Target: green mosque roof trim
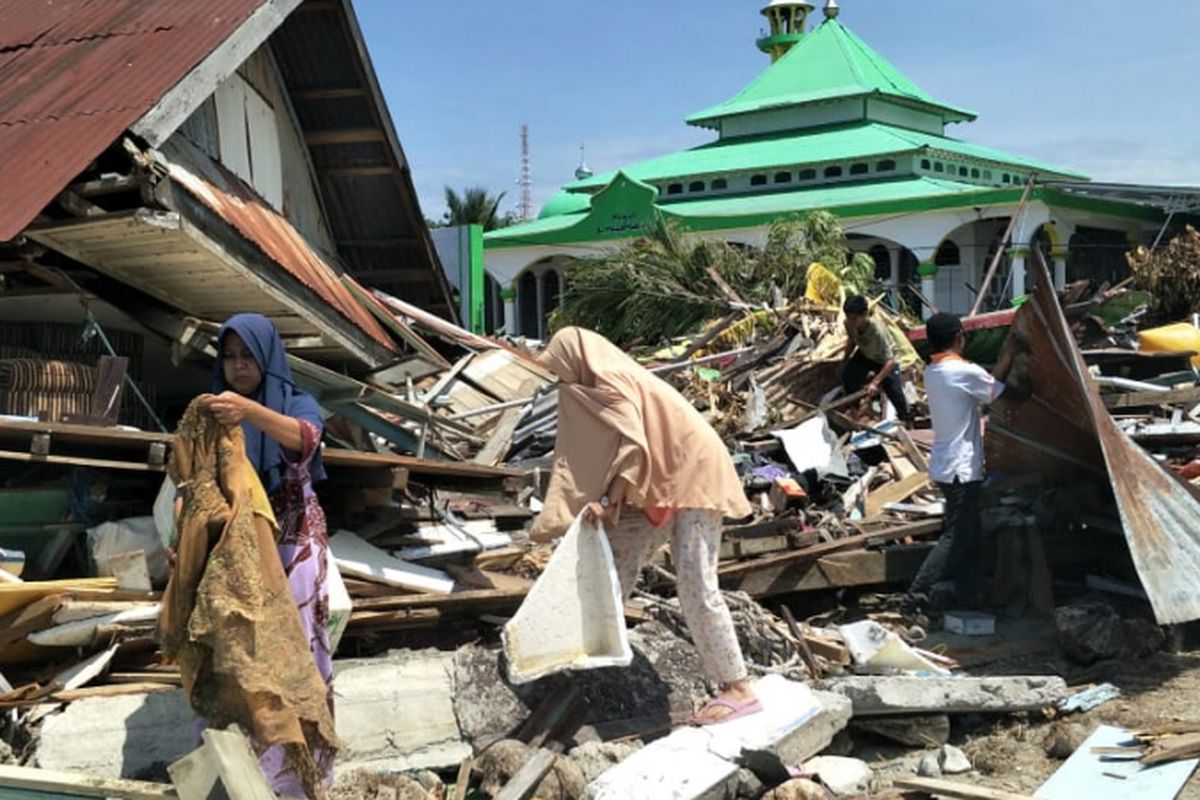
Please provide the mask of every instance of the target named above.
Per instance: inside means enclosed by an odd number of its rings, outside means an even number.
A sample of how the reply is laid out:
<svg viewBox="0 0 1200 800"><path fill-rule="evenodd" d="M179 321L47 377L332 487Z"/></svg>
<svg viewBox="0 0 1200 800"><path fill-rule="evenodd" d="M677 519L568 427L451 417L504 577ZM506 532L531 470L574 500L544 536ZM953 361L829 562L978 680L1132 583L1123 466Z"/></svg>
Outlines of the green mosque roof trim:
<svg viewBox="0 0 1200 800"><path fill-rule="evenodd" d="M649 159L623 168L624 173L641 181L685 180L691 177L771 169L787 166L849 161L924 152L943 153L956 157L1038 172L1046 177L1061 176L1077 179L1087 177L1075 172L991 148L948 137L915 131L885 124L868 122L776 134L739 140L720 140L693 148ZM615 176L612 171L565 185L568 191L586 190L606 185Z"/></svg>
<svg viewBox="0 0 1200 800"><path fill-rule="evenodd" d="M940 114L945 122L974 120L976 116L973 112L941 103L929 95L836 19L829 19L806 35L781 58L765 70L730 100L690 115L686 120L690 125L711 126L721 118L790 106L797 106L840 99L876 95Z"/></svg>

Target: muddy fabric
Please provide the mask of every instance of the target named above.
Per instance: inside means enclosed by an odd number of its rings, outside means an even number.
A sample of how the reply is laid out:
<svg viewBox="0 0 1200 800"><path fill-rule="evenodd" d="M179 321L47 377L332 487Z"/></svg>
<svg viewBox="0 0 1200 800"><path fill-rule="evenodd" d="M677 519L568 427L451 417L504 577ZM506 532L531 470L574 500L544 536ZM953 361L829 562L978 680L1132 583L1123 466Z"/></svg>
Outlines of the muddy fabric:
<svg viewBox="0 0 1200 800"><path fill-rule="evenodd" d="M555 334L539 361L560 378L555 461L544 507L535 525L534 534L539 540L561 535L587 503L599 499L618 476L630 481L624 500L639 509L693 509L717 511L728 517L746 517L751 510L725 445L703 416L678 392L597 333L569 326Z"/></svg>
<svg viewBox="0 0 1200 800"><path fill-rule="evenodd" d="M278 745L285 746L288 763L311 798L324 795L321 778L338 747L325 683L315 663L276 546L278 530L265 492L246 454L241 428L225 428L193 401L176 432L169 470L183 501L177 532L177 563L164 597L158 632L164 654L178 661L183 684L194 711L220 729L236 722L249 731L259 751Z"/></svg>

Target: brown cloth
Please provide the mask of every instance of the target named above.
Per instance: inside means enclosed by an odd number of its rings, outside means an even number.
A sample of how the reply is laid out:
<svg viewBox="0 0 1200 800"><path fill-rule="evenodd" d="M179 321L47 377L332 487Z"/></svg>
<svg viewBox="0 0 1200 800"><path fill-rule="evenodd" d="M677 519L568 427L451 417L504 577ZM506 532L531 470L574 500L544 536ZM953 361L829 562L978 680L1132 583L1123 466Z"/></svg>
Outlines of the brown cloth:
<svg viewBox="0 0 1200 800"><path fill-rule="evenodd" d="M588 502L598 500L618 476L630 482L624 501L642 509L698 509L719 511L727 517L741 518L752 512L724 443L697 410L678 392L597 333L572 326L557 332L538 361L560 377L555 461L545 501L532 535L542 541L562 534Z"/></svg>
<svg viewBox="0 0 1200 800"><path fill-rule="evenodd" d="M241 427L224 428L193 400L178 427L168 470L183 499L177 530L177 564L164 594L158 634L164 654L178 661L184 687L194 711L216 729L235 723L249 731L259 749L283 744L289 766L295 770L310 798L322 796L321 774L338 747L325 684L316 666L276 546L277 528L267 497L246 455Z"/></svg>

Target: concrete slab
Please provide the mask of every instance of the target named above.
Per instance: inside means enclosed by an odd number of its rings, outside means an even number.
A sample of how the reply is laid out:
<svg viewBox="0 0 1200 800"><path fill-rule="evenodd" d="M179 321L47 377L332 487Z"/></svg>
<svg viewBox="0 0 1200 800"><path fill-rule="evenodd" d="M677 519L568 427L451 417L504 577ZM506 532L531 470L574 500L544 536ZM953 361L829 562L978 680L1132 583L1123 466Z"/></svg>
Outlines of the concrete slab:
<svg viewBox="0 0 1200 800"><path fill-rule="evenodd" d="M460 735L453 705L452 665L455 654L432 650L400 652L376 659L335 661L335 716L338 734L345 746L338 759L338 770L384 766L393 770L455 767L472 752ZM35 758L38 766L48 769L88 773L106 777L166 779L166 767L199 746L193 714L181 690L174 692L87 699L70 703L63 712L49 716L43 723Z"/></svg>
<svg viewBox="0 0 1200 800"><path fill-rule="evenodd" d="M584 800L715 800L734 796L739 782L738 771L744 766L756 771L772 771L777 782L784 766L799 764L829 745L837 731L845 727L850 717L850 702L838 695L811 692L806 686L773 675L756 682L755 689L764 707L762 712L729 723L701 728L684 727L650 744L592 782L585 791Z"/></svg>
<svg viewBox="0 0 1200 800"><path fill-rule="evenodd" d="M854 717L932 713L1000 713L1034 710L1055 705L1068 693L1065 681L1058 676L966 677L855 676L826 681L826 688L851 699Z"/></svg>

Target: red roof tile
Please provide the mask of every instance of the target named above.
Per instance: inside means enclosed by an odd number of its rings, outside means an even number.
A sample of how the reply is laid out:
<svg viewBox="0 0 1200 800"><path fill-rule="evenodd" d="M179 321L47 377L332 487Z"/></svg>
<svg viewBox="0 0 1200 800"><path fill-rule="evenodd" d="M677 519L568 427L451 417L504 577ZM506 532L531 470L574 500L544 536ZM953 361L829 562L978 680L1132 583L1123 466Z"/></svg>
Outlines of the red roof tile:
<svg viewBox="0 0 1200 800"><path fill-rule="evenodd" d="M0 242L19 233L65 186L236 29L264 0L0 0L0 187Z"/></svg>

